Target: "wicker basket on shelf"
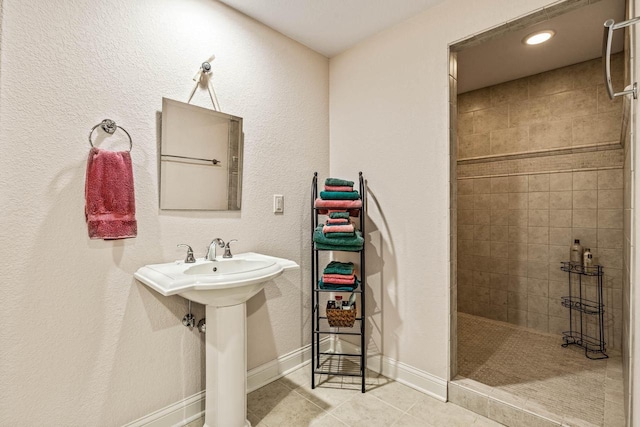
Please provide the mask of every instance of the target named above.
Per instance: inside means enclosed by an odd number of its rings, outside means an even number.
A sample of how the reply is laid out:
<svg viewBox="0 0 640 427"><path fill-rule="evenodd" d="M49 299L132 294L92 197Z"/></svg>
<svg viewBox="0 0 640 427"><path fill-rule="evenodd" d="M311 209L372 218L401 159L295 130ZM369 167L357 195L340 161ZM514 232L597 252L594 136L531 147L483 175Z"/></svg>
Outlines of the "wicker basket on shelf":
<svg viewBox="0 0 640 427"><path fill-rule="evenodd" d="M343 308L331 309L327 308L326 313L327 319L330 327L353 327L357 314L357 310L355 306L349 310L341 309Z"/></svg>

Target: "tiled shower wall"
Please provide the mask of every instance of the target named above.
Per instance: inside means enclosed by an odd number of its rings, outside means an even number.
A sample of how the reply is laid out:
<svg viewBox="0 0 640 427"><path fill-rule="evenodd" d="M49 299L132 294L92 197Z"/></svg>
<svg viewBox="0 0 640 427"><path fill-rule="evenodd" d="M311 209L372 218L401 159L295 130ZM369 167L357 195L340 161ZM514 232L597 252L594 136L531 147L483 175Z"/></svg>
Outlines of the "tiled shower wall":
<svg viewBox="0 0 640 427"><path fill-rule="evenodd" d="M560 261L568 260L570 243L577 238L594 253L597 262L605 267L604 293L607 348L619 348L621 332L623 215L622 149L620 149L621 104L604 98L598 59L460 95L458 101L458 183L457 188L458 310L556 334L568 329L568 310L560 305L560 297L567 294L568 283L567 274L560 271ZM621 64L619 55L614 63L619 71ZM587 290L591 294L595 288L591 285Z"/></svg>

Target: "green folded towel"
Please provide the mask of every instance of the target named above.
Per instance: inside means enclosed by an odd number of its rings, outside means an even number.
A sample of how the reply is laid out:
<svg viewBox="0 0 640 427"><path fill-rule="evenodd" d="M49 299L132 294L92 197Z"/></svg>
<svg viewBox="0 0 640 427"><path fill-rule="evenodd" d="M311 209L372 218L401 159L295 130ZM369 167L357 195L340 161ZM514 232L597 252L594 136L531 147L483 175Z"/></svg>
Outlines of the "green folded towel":
<svg viewBox="0 0 640 427"><path fill-rule="evenodd" d="M331 232L329 233L325 233L325 236L329 239L346 238L355 236L355 232Z"/></svg>
<svg viewBox="0 0 640 427"><path fill-rule="evenodd" d="M324 200L356 200L360 198L360 194L356 191L346 192L320 191L320 198Z"/></svg>
<svg viewBox="0 0 640 427"><path fill-rule="evenodd" d="M352 291L358 288L360 281L356 278L354 285L344 285L324 283L321 278L318 283L318 289L328 290L348 292Z"/></svg>
<svg viewBox="0 0 640 427"><path fill-rule="evenodd" d="M353 252L357 252L362 250L362 245L352 245L354 246L340 244L340 245L325 244L316 242L316 249L324 250L339 251Z"/></svg>
<svg viewBox="0 0 640 427"><path fill-rule="evenodd" d="M332 261L324 268L323 274L340 274L349 275L353 274L354 270L354 266L353 262L345 263L337 261Z"/></svg>
<svg viewBox="0 0 640 427"><path fill-rule="evenodd" d="M349 219L349 217L350 217L348 212L331 212L329 215L330 218L334 219L338 219L342 218L343 219Z"/></svg>
<svg viewBox="0 0 640 427"><path fill-rule="evenodd" d="M364 239L359 231L355 231L355 235L350 237L345 237L327 238L323 232L323 226L318 226L314 232L313 239L318 249L346 251L360 251L364 244Z"/></svg>
<svg viewBox="0 0 640 427"><path fill-rule="evenodd" d="M337 178L326 178L325 183L325 185L332 186L349 186L353 187L354 183L353 181L350 181Z"/></svg>

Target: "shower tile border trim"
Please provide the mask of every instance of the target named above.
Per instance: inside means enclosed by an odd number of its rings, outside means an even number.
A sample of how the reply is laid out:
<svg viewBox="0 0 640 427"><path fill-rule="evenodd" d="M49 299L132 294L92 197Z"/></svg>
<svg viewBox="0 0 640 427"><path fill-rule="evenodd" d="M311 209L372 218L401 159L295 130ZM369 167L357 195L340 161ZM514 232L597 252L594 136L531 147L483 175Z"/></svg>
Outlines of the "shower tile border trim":
<svg viewBox="0 0 640 427"><path fill-rule="evenodd" d="M624 148L619 141L609 142L569 147L547 149L531 151L524 151L505 154L491 155L474 157L460 158L456 161L459 165L480 163L497 161L502 160L509 160L551 156L556 155L581 153L588 152L612 150L616 150Z"/></svg>
<svg viewBox="0 0 640 427"><path fill-rule="evenodd" d="M503 177L533 175L539 175L561 173L581 172L623 169L623 165L619 166L593 167L568 169L550 170L545 171L525 172L510 173L500 174L482 175L468 176L463 176L457 177L457 180L464 180L484 178L494 178Z"/></svg>

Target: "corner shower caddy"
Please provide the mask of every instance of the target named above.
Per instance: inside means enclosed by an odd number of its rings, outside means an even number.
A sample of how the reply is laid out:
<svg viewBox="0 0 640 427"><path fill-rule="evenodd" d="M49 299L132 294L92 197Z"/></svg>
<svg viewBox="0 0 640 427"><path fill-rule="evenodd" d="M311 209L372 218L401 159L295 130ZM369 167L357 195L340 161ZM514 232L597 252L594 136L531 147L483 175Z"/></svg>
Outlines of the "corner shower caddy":
<svg viewBox="0 0 640 427"><path fill-rule="evenodd" d="M312 379L312 390L316 387L316 374L340 376L361 377L361 392L365 393L366 357L365 334L365 283L366 279L365 260L365 252L364 245L360 252L360 286L353 291L359 298L359 306L354 327L342 332L339 328L330 328L326 315L322 316L320 312L319 298L322 293L332 292L342 294L349 294L353 292L339 292L332 290L325 290L318 287L320 277L319 254L324 249L317 249L312 237L311 261L312 265L311 285L312 327L312 355L311 359ZM320 337L329 335L360 336L360 353L326 352L320 351ZM315 201L318 196L317 172L315 172L312 180L311 217L311 237L318 224L319 209L315 208ZM362 172L359 172L359 191L363 206L359 209L359 231L365 236L365 224L364 215L366 207L366 189ZM347 364L355 364L350 368Z"/></svg>
<svg viewBox="0 0 640 427"><path fill-rule="evenodd" d="M568 273L569 285L569 295L561 297L561 304L569 309L569 331L563 332L563 348L573 344L584 348L586 357L592 359L601 359L608 358L605 347L604 332L604 310L602 285L603 267L599 265L585 266L571 262L562 262L561 270ZM596 301L584 298L582 281L583 276L596 278ZM596 338L584 332L588 316L597 316ZM572 285L576 285L577 294L572 294ZM574 313L578 314L579 321L574 322Z"/></svg>

